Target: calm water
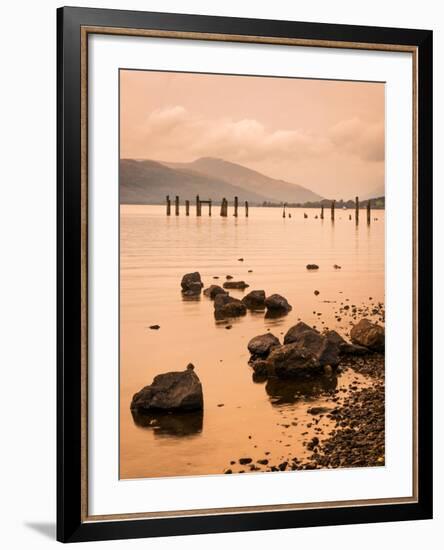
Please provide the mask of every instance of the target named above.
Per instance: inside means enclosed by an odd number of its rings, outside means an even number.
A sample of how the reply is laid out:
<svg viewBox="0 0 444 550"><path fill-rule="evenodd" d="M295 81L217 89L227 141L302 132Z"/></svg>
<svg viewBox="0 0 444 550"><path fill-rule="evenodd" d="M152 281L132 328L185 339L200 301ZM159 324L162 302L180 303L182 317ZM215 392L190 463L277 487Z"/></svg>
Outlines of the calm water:
<svg viewBox="0 0 444 550"><path fill-rule="evenodd" d="M271 208L250 208L250 218L219 217L217 208L213 208L213 217L209 218L205 208L201 218L196 218L193 210L190 216L166 217L164 206L121 206L121 249L120 478L221 474L231 461L243 457L264 458L264 452L274 463L289 456L304 456L304 446L308 405L322 404L322 389L346 387L353 378L365 383L364 377L348 373L321 381L310 387L302 387L289 383L254 383L249 365L248 340L270 329L278 338L300 319L321 329L327 326L346 336L349 330L349 319L336 320L334 315L341 303L367 304L370 297L375 301L384 301L384 211L374 211L372 218L379 218L368 227L363 210L359 226L348 219L350 211L336 211L336 221L313 219L317 211L305 209L310 218L303 219L304 209L292 209L292 218L282 219L282 210ZM151 381L156 374L173 370L183 370L190 361L194 364L204 390L204 415L167 416L148 426L131 415L130 404L133 394ZM250 285L246 291L230 290L230 295L240 298L250 290L259 289L284 295L294 308L287 316L279 319L265 319L263 313L247 313L246 317L230 320L231 330L213 319L213 302L202 294L199 300L183 300L180 289L182 274L199 270L205 286L223 283L227 274ZM320 266L319 271L308 271L305 266L313 262ZM149 330L152 324L160 325L160 330Z"/></svg>

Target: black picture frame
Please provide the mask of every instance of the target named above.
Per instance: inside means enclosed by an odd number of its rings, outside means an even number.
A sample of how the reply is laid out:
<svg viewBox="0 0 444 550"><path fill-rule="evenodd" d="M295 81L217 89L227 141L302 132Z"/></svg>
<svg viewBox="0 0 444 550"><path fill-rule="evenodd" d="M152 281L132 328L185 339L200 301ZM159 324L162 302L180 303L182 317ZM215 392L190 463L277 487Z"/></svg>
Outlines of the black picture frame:
<svg viewBox="0 0 444 550"><path fill-rule="evenodd" d="M432 518L432 31L420 30L221 17L84 8L65 7L57 10L57 132L58 136L57 163L58 196L57 203L57 234L58 318L57 341L58 348L57 415L57 540L68 542L289 528L330 525L427 519ZM418 344L417 417L418 492L416 502L406 503L241 513L208 514L191 516L89 521L82 513L82 485L85 481L82 466L81 446L83 438L81 368L82 344L81 239L82 222L81 209L81 29L85 26L238 35L385 45L407 45L417 49L417 178L418 184L417 207L417 340Z"/></svg>

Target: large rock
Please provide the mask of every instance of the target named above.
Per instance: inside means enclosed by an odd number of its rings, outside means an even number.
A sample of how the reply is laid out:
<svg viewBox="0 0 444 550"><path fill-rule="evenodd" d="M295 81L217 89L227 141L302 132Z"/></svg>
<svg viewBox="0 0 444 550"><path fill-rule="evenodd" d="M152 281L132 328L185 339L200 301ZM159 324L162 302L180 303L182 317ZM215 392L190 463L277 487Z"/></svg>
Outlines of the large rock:
<svg viewBox="0 0 444 550"><path fill-rule="evenodd" d="M189 364L186 370L181 372L169 372L155 376L151 385L145 387L134 395L131 404L131 410L167 412L168 411L194 411L203 409L203 395L201 382L194 371L194 366Z"/></svg>
<svg viewBox="0 0 444 550"><path fill-rule="evenodd" d="M253 358L263 358L267 357L272 349L280 345L279 339L271 333L264 333L266 334L259 335L251 339L248 344L248 349Z"/></svg>
<svg viewBox="0 0 444 550"><path fill-rule="evenodd" d="M299 347L302 350L311 352L318 360L321 366L329 365L333 367L337 366L340 361L339 349L338 345L330 341L324 336L314 331L305 331L300 334L298 338L294 341L294 345Z"/></svg>
<svg viewBox="0 0 444 550"><path fill-rule="evenodd" d="M265 304L268 310L275 312L287 312L291 310L292 306L288 302L286 298L278 294L273 294L265 299Z"/></svg>
<svg viewBox="0 0 444 550"><path fill-rule="evenodd" d="M231 317L236 317L245 315L247 311L246 306L239 300L232 297L227 294L216 294L214 301L214 312L215 318L219 320Z"/></svg>
<svg viewBox="0 0 444 550"><path fill-rule="evenodd" d="M242 301L248 309L255 310L260 310L265 309L265 302L266 296L264 290L254 290L249 292L246 296L242 298Z"/></svg>
<svg viewBox="0 0 444 550"><path fill-rule="evenodd" d="M321 366L327 365L336 366L340 363L339 350L339 344L333 338L329 339L304 323L300 322L288 330L284 338L284 344L295 344L298 348L312 353L317 359Z"/></svg>
<svg viewBox="0 0 444 550"><path fill-rule="evenodd" d="M287 332L284 337L284 344L287 344L295 342L303 332L308 332L306 331L314 332L319 334L319 332L305 323L301 321L295 325L291 327Z"/></svg>
<svg viewBox="0 0 444 550"><path fill-rule="evenodd" d="M182 292L187 295L200 294L203 284L201 280L200 272L194 272L192 273L188 273L183 276L181 282Z"/></svg>
<svg viewBox="0 0 444 550"><path fill-rule="evenodd" d="M278 346L272 350L267 360L269 366L269 373L274 374L281 378L304 377L322 374L323 369L315 355L309 351L303 349L296 343Z"/></svg>
<svg viewBox="0 0 444 550"><path fill-rule="evenodd" d="M359 323L353 326L350 333L351 341L355 344L366 347L374 351L382 352L385 348L385 331L383 327L372 322L367 319L362 319Z"/></svg>
<svg viewBox="0 0 444 550"><path fill-rule="evenodd" d="M204 291L204 295L208 296L209 298L213 300L218 294L227 294L227 293L221 286L217 285L211 285L206 289Z"/></svg>
<svg viewBox="0 0 444 550"><path fill-rule="evenodd" d="M223 287L226 289L244 289L250 286L244 281L227 281L223 283Z"/></svg>
<svg viewBox="0 0 444 550"><path fill-rule="evenodd" d="M364 355L369 353L369 349L363 346L355 344L348 342L340 335L334 330L330 330L324 334L327 339L338 346L340 354L345 355Z"/></svg>

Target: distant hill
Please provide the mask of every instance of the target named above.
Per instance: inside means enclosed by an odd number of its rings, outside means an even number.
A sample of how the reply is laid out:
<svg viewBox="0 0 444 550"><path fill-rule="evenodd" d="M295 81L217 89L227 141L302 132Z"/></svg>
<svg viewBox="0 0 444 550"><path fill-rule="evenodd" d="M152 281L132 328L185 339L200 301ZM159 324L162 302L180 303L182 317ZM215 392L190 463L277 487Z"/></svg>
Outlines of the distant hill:
<svg viewBox="0 0 444 550"><path fill-rule="evenodd" d="M298 185L271 178L237 164L227 162L220 159L203 158L191 163L164 163L148 160L120 159L120 203L125 204L164 204L166 194L173 198L178 194L183 202L186 198L192 201L198 193L203 200L210 198L217 204L224 196L231 202L234 196L238 196L240 202L247 200L252 204L261 204L265 202L305 202L309 200L321 200L320 196Z"/></svg>
<svg viewBox="0 0 444 550"><path fill-rule="evenodd" d="M272 178L238 164L226 161L222 159L210 157L202 157L191 163L166 163L169 167L189 170L203 174L215 176L219 179L236 185L244 189L249 192L256 193L266 197L268 201L289 202L303 202L321 200L321 196L300 185Z"/></svg>
<svg viewBox="0 0 444 550"><path fill-rule="evenodd" d="M377 198L385 196L385 185L383 184L379 185L368 193L364 194L360 198L360 199L365 200Z"/></svg>
<svg viewBox="0 0 444 550"><path fill-rule="evenodd" d="M234 196L238 196L240 201L248 200L252 203L262 203L267 198L257 193L251 193L238 186L230 184L215 177L186 170L171 168L158 162L147 160L142 161L126 159L121 159L120 164L120 203L125 204L164 204L166 195L170 195L173 201L175 195L180 195L182 202L187 199L193 202L197 194L204 200L211 198L215 203L224 197L231 201Z"/></svg>

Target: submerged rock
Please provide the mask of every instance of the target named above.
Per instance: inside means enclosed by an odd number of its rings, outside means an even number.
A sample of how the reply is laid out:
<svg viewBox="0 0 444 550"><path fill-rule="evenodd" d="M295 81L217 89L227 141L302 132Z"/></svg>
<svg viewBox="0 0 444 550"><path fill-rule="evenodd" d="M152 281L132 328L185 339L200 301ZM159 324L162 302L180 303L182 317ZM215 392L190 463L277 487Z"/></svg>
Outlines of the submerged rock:
<svg viewBox="0 0 444 550"><path fill-rule="evenodd" d="M188 273L183 276L181 282L182 292L187 295L200 294L203 284L201 280L200 272L194 272L192 273Z"/></svg>
<svg viewBox="0 0 444 550"><path fill-rule="evenodd" d="M307 413L314 415L325 414L331 411L332 410L330 407L320 406L318 407L311 407L307 409Z"/></svg>
<svg viewBox="0 0 444 550"><path fill-rule="evenodd" d="M236 317L245 315L247 311L246 306L239 300L232 297L227 293L223 294L217 294L214 299L214 312L215 318L219 320L231 317Z"/></svg>
<svg viewBox="0 0 444 550"><path fill-rule="evenodd" d="M224 288L227 289L244 289L250 286L244 281L226 281L223 285Z"/></svg>
<svg viewBox="0 0 444 550"><path fill-rule="evenodd" d="M206 289L205 289L203 293L211 299L213 300L217 294L227 294L226 292L221 286L217 285L211 285Z"/></svg>
<svg viewBox="0 0 444 550"><path fill-rule="evenodd" d="M266 296L264 290L253 290L246 295L242 300L242 301L248 309L257 310L265 309L265 302Z"/></svg>
<svg viewBox="0 0 444 550"><path fill-rule="evenodd" d="M268 310L272 312L287 312L291 311L292 307L288 302L286 298L278 294L273 294L265 299L265 304Z"/></svg>
<svg viewBox="0 0 444 550"><path fill-rule="evenodd" d="M366 347L374 351L384 351L385 347L385 331L383 327L372 322L367 319L362 319L359 323L353 326L350 333L351 341L355 344Z"/></svg>
<svg viewBox="0 0 444 550"><path fill-rule="evenodd" d="M251 339L248 344L248 349L253 358L259 358L257 357L266 358L272 349L280 345L279 339L271 333L267 333L262 335L259 335Z"/></svg>
<svg viewBox="0 0 444 550"><path fill-rule="evenodd" d="M169 372L155 376L151 385L145 387L134 395L131 404L131 410L152 411L194 411L203 409L203 395L201 382L194 371L194 366L189 364L186 370L181 372Z"/></svg>

